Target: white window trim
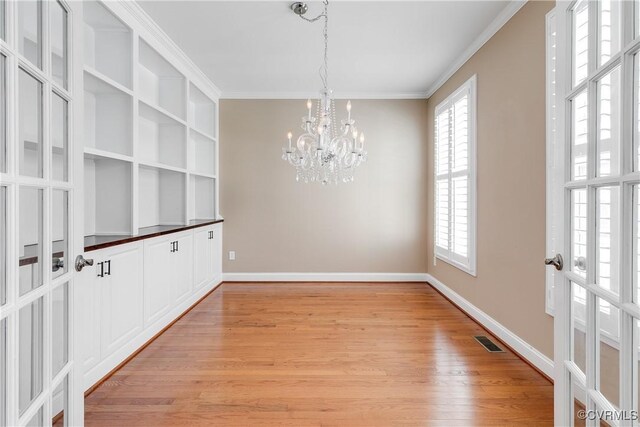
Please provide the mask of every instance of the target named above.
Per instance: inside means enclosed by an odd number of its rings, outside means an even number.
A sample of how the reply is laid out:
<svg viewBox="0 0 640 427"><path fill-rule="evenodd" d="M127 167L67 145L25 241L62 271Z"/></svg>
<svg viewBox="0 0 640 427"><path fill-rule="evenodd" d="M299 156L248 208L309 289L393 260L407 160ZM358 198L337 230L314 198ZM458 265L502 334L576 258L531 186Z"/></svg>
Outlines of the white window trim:
<svg viewBox="0 0 640 427"><path fill-rule="evenodd" d="M464 83L444 100L436 106L433 119L435 123L440 112L453 104L455 100L465 93L469 93L469 126L468 130L469 144L469 162L468 173L461 173L469 176L469 190L470 204L468 257L464 259L459 256L437 246L436 235L437 226L436 217L437 204L435 198L438 178L445 174L438 175L437 170L436 146L437 136L437 127L434 125L434 144L433 148L434 158L433 184L434 206L434 221L433 225L434 237L434 253L433 266L437 264L438 259L455 267L476 278L477 238L477 75L474 75ZM462 174L459 172L451 172L447 174L451 177ZM451 184L448 189L451 193Z"/></svg>

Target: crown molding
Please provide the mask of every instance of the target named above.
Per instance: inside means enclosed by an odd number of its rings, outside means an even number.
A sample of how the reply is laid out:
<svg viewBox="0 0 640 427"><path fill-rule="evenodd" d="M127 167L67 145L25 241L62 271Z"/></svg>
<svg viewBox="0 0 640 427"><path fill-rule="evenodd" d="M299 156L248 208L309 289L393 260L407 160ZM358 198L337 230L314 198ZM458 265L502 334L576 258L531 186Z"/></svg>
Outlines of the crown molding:
<svg viewBox="0 0 640 427"><path fill-rule="evenodd" d="M300 99L304 100L309 99L314 99L319 97L319 91L307 92L245 92L223 91L220 97L222 99L253 99L257 100L280 99ZM406 93L382 92L343 92L335 91L333 97L336 99L401 99L427 99L424 92Z"/></svg>
<svg viewBox="0 0 640 427"><path fill-rule="evenodd" d="M512 0L489 25L475 40L449 67L429 88L425 96L429 98L441 87L488 41L527 3L527 0Z"/></svg>

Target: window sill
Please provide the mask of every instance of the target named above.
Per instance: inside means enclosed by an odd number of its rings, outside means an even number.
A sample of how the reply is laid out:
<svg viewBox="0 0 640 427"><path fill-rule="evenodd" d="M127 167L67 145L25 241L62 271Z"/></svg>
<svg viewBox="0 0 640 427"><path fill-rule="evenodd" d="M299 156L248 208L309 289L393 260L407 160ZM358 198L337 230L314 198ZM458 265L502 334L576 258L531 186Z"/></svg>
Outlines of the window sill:
<svg viewBox="0 0 640 427"><path fill-rule="evenodd" d="M436 264L436 259L444 262L456 268L473 277L477 277L477 275L475 269L471 269L469 266L453 260L446 258L441 255L436 254L434 261L434 267Z"/></svg>

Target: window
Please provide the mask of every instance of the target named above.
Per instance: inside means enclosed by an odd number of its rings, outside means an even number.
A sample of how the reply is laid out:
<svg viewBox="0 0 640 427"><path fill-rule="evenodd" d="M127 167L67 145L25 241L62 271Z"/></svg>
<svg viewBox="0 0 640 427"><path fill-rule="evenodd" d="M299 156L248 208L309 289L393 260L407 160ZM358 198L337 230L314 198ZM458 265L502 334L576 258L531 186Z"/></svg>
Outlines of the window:
<svg viewBox="0 0 640 427"><path fill-rule="evenodd" d="M476 133L476 77L475 75L435 108L435 134L434 155L435 163L434 172L435 194L435 256L440 259L457 267L470 274L475 276L476 260L476 244L475 240L476 218L476 175L475 171Z"/></svg>

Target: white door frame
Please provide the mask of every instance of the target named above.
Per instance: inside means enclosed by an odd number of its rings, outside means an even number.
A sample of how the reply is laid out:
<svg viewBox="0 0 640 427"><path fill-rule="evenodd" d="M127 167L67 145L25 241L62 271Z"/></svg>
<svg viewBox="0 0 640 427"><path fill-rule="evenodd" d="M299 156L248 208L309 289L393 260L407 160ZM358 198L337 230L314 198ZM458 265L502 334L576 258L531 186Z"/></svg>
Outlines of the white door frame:
<svg viewBox="0 0 640 427"><path fill-rule="evenodd" d="M640 50L640 37L634 34L635 20L640 19L635 8L640 7L637 1L622 1L622 36L620 52L612 55L602 66L598 64L599 10L601 2L589 2L588 22L589 44L587 77L579 85L573 83L573 36L572 11L577 1L558 1L556 6L557 46L557 141L561 148L559 167L562 168L564 200L559 209L564 222L554 236L565 259L565 267L555 284L555 340L555 424L560 426L573 425L575 419L586 417L586 425L594 427L600 424L600 416L611 425L638 425L638 329L633 327L635 320L640 318L640 301L633 297L637 287L637 266L632 257L637 256L637 230L633 220L634 206L632 190L640 181L640 172L634 168L634 145L638 146L633 129L637 125L638 103L634 67L635 56ZM596 148L598 123L596 83L619 65L620 69L621 118L618 172L603 176L596 176ZM597 188L617 186L619 193L619 241L612 250L618 250L618 294L596 284L598 280L596 271L597 201ZM575 179L571 177L572 115L571 103L581 91L586 91L588 103L587 174L585 179ZM585 188L586 196L586 270L584 275L573 272L572 241L572 191ZM584 328L586 339L585 372L573 361L572 282L578 285L586 293ZM618 383L618 408L611 403L600 390L600 341L606 342L618 351L619 374ZM618 319L605 317L598 301L605 302L611 314L617 309L619 313ZM617 336L605 336L605 332L599 332L604 324L617 329ZM575 400L584 402L586 412L580 414L574 411Z"/></svg>
<svg viewBox="0 0 640 427"><path fill-rule="evenodd" d="M83 252L83 189L77 186L82 180L82 144L77 136L78 120L74 117L75 107L79 76L77 63L82 61L82 45L74 35L82 33L81 3L62 0L41 0L40 31L40 67L33 64L20 53L18 39L18 1L5 1L6 40L0 40L0 53L6 57L7 100L7 172L0 174L0 185L7 187L7 303L0 308L0 318L7 321L6 364L6 399L6 425L25 425L42 410L42 423L49 426L54 416L63 408L65 425L82 425L84 410L81 367L78 350L81 339L77 311L79 304L74 275L73 261L76 255ZM19 356L20 310L37 300L42 300L42 351L40 356L33 356L42 359L42 389L20 414L19 407ZM19 175L19 157L23 142L19 140L19 82L20 68L41 84L41 126L40 149L42 153L42 178ZM18 262L22 249L20 245L20 188L34 188L42 190L41 234L40 238L42 274L42 285L20 296L20 269ZM65 102L67 108L66 145L67 181L54 180L52 162L53 103L54 94ZM66 89L53 79L52 55L51 12L59 3L66 12ZM59 223L66 232L67 244L63 260L67 271L53 276L52 271L52 245L54 225L53 193L57 190L67 192L66 222ZM53 295L66 285L67 359L56 375L53 371L53 346L61 342L53 330ZM54 397L54 390L66 380L67 396L66 407L60 406L65 399Z"/></svg>

